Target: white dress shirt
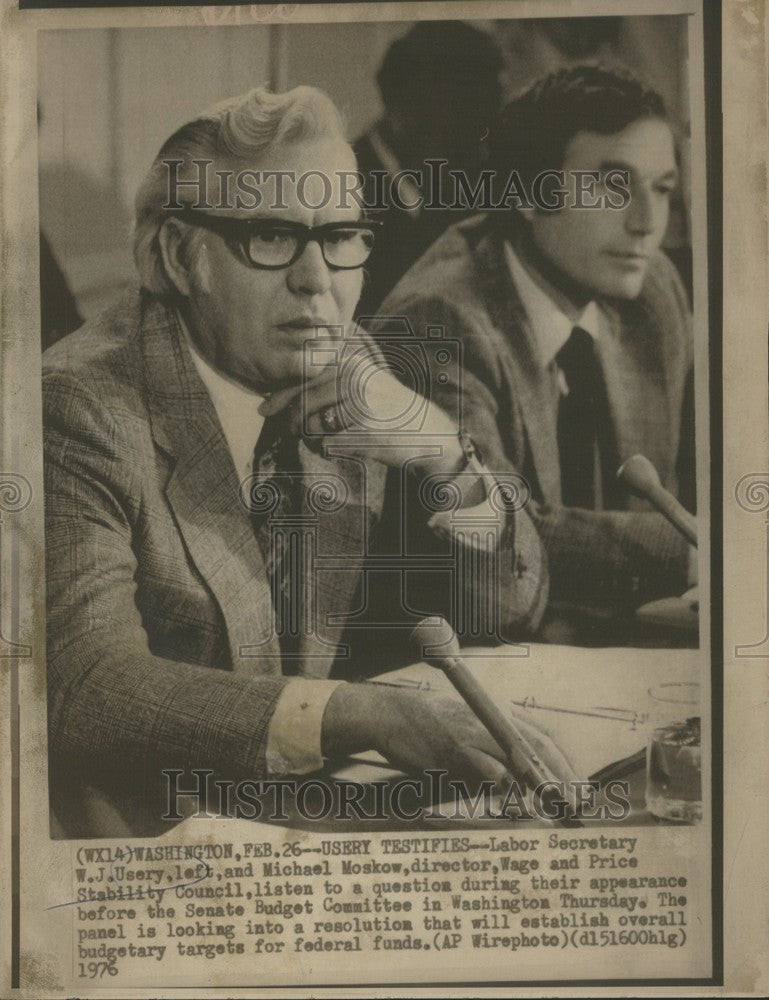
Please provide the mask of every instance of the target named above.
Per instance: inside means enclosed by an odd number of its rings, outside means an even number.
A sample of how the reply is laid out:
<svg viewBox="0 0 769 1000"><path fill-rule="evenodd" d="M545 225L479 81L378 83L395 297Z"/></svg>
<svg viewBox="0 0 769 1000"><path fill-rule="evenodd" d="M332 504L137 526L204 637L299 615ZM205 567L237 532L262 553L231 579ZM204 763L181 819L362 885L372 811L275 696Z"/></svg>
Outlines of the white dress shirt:
<svg viewBox="0 0 769 1000"><path fill-rule="evenodd" d="M560 307L549 293L541 279L526 267L509 242L505 242L504 249L508 269L522 305L526 313L538 351L540 363L544 369L557 364L557 356L568 340L574 327L578 326L587 331L596 342L600 337L604 321L603 314L595 301L591 301L581 310L568 313ZM558 386L561 394L566 395L568 391L562 371L557 367Z"/></svg>

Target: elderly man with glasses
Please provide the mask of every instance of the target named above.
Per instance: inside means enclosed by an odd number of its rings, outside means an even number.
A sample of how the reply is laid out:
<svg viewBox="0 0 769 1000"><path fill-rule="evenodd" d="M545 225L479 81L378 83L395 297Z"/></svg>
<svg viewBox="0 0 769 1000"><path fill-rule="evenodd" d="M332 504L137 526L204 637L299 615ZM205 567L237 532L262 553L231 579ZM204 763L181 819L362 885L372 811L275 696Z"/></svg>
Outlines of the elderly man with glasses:
<svg viewBox="0 0 769 1000"><path fill-rule="evenodd" d="M384 348L349 328L376 232L353 199L341 198L356 164L333 105L323 94L305 87L278 96L258 89L182 126L162 147L137 195L134 251L142 286L104 315L55 345L44 358L49 695L52 804L62 830L70 836L149 833L163 829L165 772L174 768L188 787L195 769L233 780L313 772L325 759L373 748L410 772L442 766L457 777L504 779L505 755L464 704L432 693L328 678L367 676L377 664L372 651L394 633L402 639L422 614L456 610L455 600L492 601L499 637L519 636L537 624L546 596L546 573L538 538L524 510L491 500L500 491L451 417L393 377ZM556 774L569 768L548 739L522 724ZM448 490L465 532L430 497ZM436 342L400 344L394 355L413 359ZM446 589L446 564L458 553L466 569ZM266 194L265 178L288 178L278 197ZM200 177L217 180L216 191L201 190ZM415 552L428 559L421 574Z"/></svg>

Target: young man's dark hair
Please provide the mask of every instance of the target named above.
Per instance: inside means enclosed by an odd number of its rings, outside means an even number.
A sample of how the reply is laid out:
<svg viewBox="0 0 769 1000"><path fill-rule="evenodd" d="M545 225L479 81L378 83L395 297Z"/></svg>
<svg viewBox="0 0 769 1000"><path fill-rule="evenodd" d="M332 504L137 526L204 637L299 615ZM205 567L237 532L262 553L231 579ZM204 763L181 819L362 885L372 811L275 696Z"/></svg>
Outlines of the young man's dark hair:
<svg viewBox="0 0 769 1000"><path fill-rule="evenodd" d="M359 315L372 315L396 282L446 228L460 217L458 211L433 206L430 211L406 210L394 201L392 182L404 172L416 171L426 182L412 181L412 192L403 194L398 183L396 190L408 202L418 201L420 193L427 203L438 190L426 161L444 161L443 173L447 192L451 186L446 174L452 169L462 173L472 188L482 168L485 149L484 138L502 102L502 89L499 77L505 60L493 37L462 21L419 22L391 44L376 75L385 113L354 143L358 166L364 180L364 196L368 205L385 204L377 217L385 223L367 266L367 280L359 306ZM382 176L390 179L382 186Z"/></svg>
<svg viewBox="0 0 769 1000"><path fill-rule="evenodd" d="M491 164L502 184L511 170L517 170L528 194L535 178L544 171L561 169L567 148L576 134L583 131L607 135L617 133L638 120L648 118L668 119L665 105L661 96L625 70L596 65L581 65L554 72L537 81L505 107L498 117L490 135Z"/></svg>

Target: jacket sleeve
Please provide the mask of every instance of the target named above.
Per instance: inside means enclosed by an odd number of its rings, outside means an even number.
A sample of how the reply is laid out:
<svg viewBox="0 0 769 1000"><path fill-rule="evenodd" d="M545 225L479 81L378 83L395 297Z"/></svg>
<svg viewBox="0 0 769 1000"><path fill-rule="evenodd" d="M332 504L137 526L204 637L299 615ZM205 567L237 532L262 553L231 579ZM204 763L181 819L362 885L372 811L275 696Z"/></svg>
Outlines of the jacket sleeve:
<svg viewBox="0 0 769 1000"><path fill-rule="evenodd" d="M547 556L550 600L570 599L577 592L581 599L624 608L657 597L679 593L687 587L688 545L659 513L651 511L593 511L546 505L538 501L533 494L525 510L541 538ZM444 382L431 378L431 399L453 414L460 399L462 425L481 449L486 467L502 480L507 473L516 473L526 450L524 431L503 388L505 382L504 361L494 349L492 331L484 332L489 320L474 303L454 303L442 298L414 296L398 303L394 299L386 303L388 315L406 316L416 332L431 326L444 327L447 337L459 340L463 344L462 365Z"/></svg>
<svg viewBox="0 0 769 1000"><path fill-rule="evenodd" d="M687 293L676 268L664 252L660 251L652 260L642 296L646 308L650 310L653 324L664 333L663 341L671 354L665 361L671 370L675 370L681 381L680 437L675 472L675 481L667 485L675 490L678 498L689 511L696 511L696 482L694 352L693 319Z"/></svg>
<svg viewBox="0 0 769 1000"><path fill-rule="evenodd" d="M271 712L286 682L280 677L242 677L231 672L227 662L219 669L154 656L136 602L135 509L142 504L139 480L147 471L130 468L128 437L90 390L70 376L53 375L44 382L44 441L49 739L52 761L73 761L86 774L119 785L132 779L159 781L161 768L209 768L220 775L257 777L263 774L266 737Z"/></svg>
<svg viewBox="0 0 769 1000"><path fill-rule="evenodd" d="M523 505L520 477L509 474L494 476L483 467L482 476L487 498L470 506L456 506L463 485L455 479L435 489L435 497L456 490L451 509L438 509L428 517L427 526L437 549L443 546L451 555L451 598L449 606L440 610L452 624L461 642L472 644L520 639L531 635L539 625L546 606L549 581L547 563L542 543ZM466 475L476 484L479 477L469 473L459 475L462 480Z"/></svg>

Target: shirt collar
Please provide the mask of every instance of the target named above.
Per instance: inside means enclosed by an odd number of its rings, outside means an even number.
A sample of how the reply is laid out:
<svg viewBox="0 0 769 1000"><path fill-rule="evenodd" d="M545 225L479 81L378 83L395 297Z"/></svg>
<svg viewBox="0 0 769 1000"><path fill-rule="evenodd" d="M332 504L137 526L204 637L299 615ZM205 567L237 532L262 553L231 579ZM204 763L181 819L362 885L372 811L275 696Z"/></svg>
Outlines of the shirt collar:
<svg viewBox="0 0 769 1000"><path fill-rule="evenodd" d="M568 340L575 325L585 329L595 340L599 339L601 326L600 311L595 301L591 301L575 316L569 316L560 308L524 265L509 242L505 240L504 249L507 267L529 321L532 332L539 351L541 364L546 367L555 360L558 353Z"/></svg>
<svg viewBox="0 0 769 1000"><path fill-rule="evenodd" d="M216 369L199 351L194 343L181 315L177 314L196 369L208 392L225 436L238 475L242 477L251 474L254 449L265 420L259 409L265 397L245 387Z"/></svg>

